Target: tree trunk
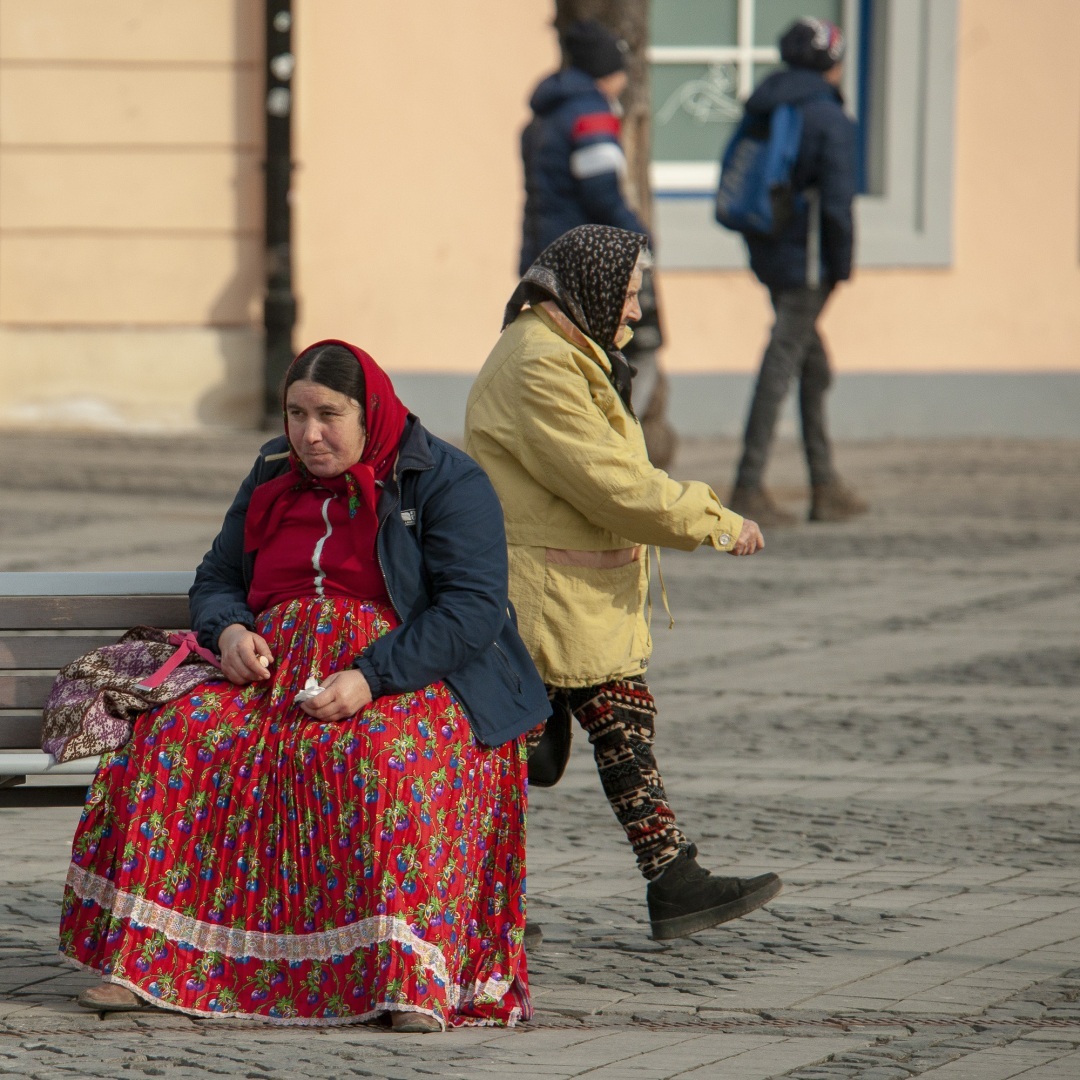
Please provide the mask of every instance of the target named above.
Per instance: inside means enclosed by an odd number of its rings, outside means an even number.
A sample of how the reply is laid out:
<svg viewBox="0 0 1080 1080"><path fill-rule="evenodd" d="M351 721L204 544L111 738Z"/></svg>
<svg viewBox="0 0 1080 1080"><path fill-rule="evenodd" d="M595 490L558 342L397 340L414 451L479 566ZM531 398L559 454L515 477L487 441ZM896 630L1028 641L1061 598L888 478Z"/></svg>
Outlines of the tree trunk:
<svg viewBox="0 0 1080 1080"><path fill-rule="evenodd" d="M648 229L652 231L652 204L649 170L651 151L651 118L649 72L646 52L648 41L648 0L555 0L555 27L559 31L578 19L593 19L605 25L626 42L629 48L627 62L628 86L622 97L623 115L621 140L628 167L624 194ZM656 282L653 278L647 282L642 295L643 316L638 338L626 349L627 357L636 370L633 399L642 427L650 458L659 468L667 468L673 459L677 446L677 436L667 418L668 380L660 365L657 350L661 335L660 316L656 300Z"/></svg>

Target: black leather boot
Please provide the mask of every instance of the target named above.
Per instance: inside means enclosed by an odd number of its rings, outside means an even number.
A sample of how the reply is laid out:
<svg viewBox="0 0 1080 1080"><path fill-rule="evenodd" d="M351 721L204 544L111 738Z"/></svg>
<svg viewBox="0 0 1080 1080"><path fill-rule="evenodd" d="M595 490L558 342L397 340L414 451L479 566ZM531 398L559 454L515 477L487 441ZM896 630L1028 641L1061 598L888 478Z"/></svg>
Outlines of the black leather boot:
<svg viewBox="0 0 1080 1080"><path fill-rule="evenodd" d="M697 848L693 844L666 867L659 877L648 883L647 898L653 940L665 940L680 937L738 918L764 905L781 891L782 882L776 874L770 873L746 879L731 877L714 877L696 862Z"/></svg>

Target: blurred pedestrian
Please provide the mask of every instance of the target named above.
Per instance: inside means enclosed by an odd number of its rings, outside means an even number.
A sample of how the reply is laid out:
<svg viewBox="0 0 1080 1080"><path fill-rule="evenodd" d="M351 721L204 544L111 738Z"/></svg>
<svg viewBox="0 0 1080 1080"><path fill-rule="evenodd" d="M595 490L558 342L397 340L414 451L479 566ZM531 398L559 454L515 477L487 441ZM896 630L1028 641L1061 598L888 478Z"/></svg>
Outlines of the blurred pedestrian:
<svg viewBox="0 0 1080 1080"><path fill-rule="evenodd" d="M534 115L520 137L526 195L518 274L523 276L543 249L568 230L583 224L605 224L644 234L649 231L627 201L621 188L628 170L620 139L622 112L619 99L627 87L627 45L600 22L586 19L571 23L560 36L560 44L569 66L541 80L529 101ZM643 428L650 459L660 467L667 467L674 455L678 437L667 419L668 382L656 355L664 340L652 271L646 271L641 297L642 317L635 340L625 350L634 378L634 403Z"/></svg>
<svg viewBox="0 0 1080 1080"><path fill-rule="evenodd" d="M829 359L816 322L837 285L851 276L853 240L852 202L856 189L855 125L844 111L840 89L845 42L840 28L823 20L803 17L787 29L778 42L785 68L768 76L746 102L746 112L766 126L771 112L782 103L799 107L803 122L802 139L792 175L796 209L790 221L774 236L745 232L752 271L768 290L776 318L761 364L746 424L743 449L730 499L730 508L767 526L795 523L795 516L777 505L762 484L779 412L793 378L798 380L801 427L811 486L810 521L841 521L868 510L867 504L840 479L834 467L825 414L825 395L832 381Z"/></svg>
<svg viewBox="0 0 1080 1080"><path fill-rule="evenodd" d="M620 139L620 96L627 86L626 45L602 24L592 20L580 20L568 26L559 39L570 66L542 79L529 101L534 117L522 133L521 144L526 193L519 275L524 275L541 251L568 230L583 224L608 224L639 233L647 232L638 215L629 206L620 187L628 170Z"/></svg>

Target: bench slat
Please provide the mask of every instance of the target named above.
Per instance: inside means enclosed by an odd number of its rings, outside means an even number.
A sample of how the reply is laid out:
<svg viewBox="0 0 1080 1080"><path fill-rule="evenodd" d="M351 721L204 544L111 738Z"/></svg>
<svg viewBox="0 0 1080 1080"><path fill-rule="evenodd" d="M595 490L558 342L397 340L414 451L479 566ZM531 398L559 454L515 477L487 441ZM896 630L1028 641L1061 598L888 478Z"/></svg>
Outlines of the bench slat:
<svg viewBox="0 0 1080 1080"><path fill-rule="evenodd" d="M29 709L42 709L56 676L52 674L36 675L0 675L0 708Z"/></svg>
<svg viewBox="0 0 1080 1080"><path fill-rule="evenodd" d="M52 756L39 751L13 754L0 754L0 776L35 774L71 774L75 775L92 774L96 772L100 759L96 757L83 758L57 764Z"/></svg>
<svg viewBox="0 0 1080 1080"><path fill-rule="evenodd" d="M144 571L122 572L97 571L23 572L12 571L0 572L0 596L109 595L186 594L194 579L194 571Z"/></svg>
<svg viewBox="0 0 1080 1080"><path fill-rule="evenodd" d="M42 717L40 711L31 713L0 711L0 749L15 749L24 750L29 747L39 747L41 742Z"/></svg>
<svg viewBox="0 0 1080 1080"><path fill-rule="evenodd" d="M187 628L190 624L187 596L159 596L0 596L0 629L110 629L125 630L137 625L157 626L166 629Z"/></svg>
<svg viewBox="0 0 1080 1080"><path fill-rule="evenodd" d="M74 634L59 636L32 636L22 635L17 632L0 633L0 670L39 669L58 669L78 657L103 646L115 643L121 635L115 631L101 634Z"/></svg>

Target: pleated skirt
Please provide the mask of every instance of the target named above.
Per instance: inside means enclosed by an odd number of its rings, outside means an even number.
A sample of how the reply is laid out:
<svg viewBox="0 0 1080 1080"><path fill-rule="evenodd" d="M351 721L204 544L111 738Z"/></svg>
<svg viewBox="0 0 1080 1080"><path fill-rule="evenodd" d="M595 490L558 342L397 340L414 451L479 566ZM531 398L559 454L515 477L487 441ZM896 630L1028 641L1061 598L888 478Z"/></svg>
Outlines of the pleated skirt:
<svg viewBox="0 0 1080 1080"><path fill-rule="evenodd" d="M276 657L271 680L239 689L224 681L204 683L188 695L141 717L127 746L102 758L76 833L63 902L59 947L67 957L155 1004L196 1015L315 1025L358 1023L398 1010L426 1012L445 1024L509 1024L531 1015L524 948L526 772L522 739L493 749L476 742L461 706L441 681L413 693L383 697L344 722L314 722L292 700L307 678L343 669L369 642L395 626L393 611L377 603L339 599L303 599L276 606L261 616L258 627Z"/></svg>

